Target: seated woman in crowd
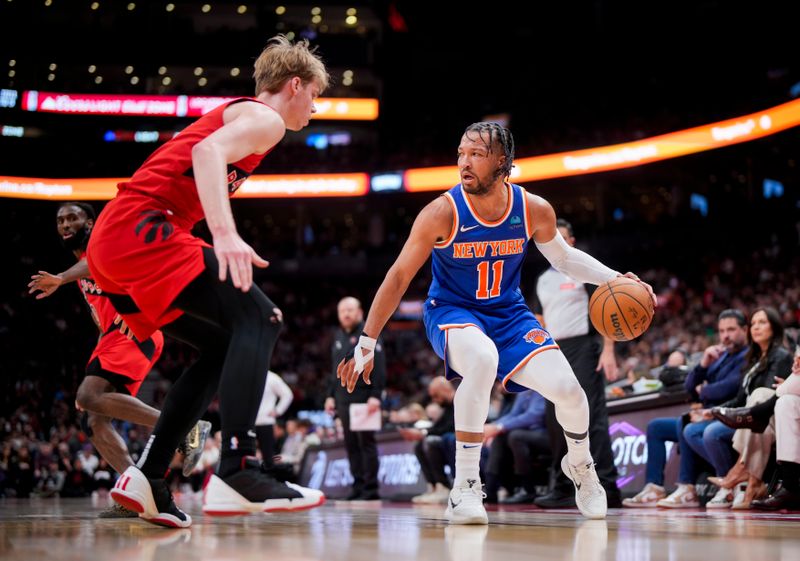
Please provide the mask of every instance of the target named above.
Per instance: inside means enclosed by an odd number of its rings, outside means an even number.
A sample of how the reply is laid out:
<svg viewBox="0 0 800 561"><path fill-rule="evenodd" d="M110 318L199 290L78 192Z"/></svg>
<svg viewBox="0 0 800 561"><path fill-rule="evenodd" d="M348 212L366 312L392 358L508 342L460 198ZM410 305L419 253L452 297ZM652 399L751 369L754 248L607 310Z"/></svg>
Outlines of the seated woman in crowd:
<svg viewBox="0 0 800 561"><path fill-rule="evenodd" d="M689 442L720 441L726 443L723 452L729 447L731 431L726 426L712 427L711 416L702 412L713 406L727 401L737 394L747 351L747 318L739 309L726 309L718 315L718 327L719 342L706 348L699 363L690 370L684 382L684 387L696 403L686 416L658 418L649 421L647 428L647 460L646 485L636 496L623 500L623 506L630 507L697 508L700 504L694 485L701 468L699 454L690 447ZM676 489L668 497L664 486L664 471L667 460L666 442L677 442L680 453L680 467ZM716 455L710 463L724 474L735 460L724 453Z"/></svg>
<svg viewBox="0 0 800 561"><path fill-rule="evenodd" d="M749 348L746 358L745 374L736 397L720 405L720 408L749 407L774 399L775 394L774 386L777 378L781 380L790 374L792 363L792 354L783 346L784 328L777 310L761 307L751 315L749 335ZM733 447L740 454L737 461L724 477L709 478L710 482L720 487L720 492L708 503L707 508L725 508L732 504L732 509L749 509L752 501L766 495L766 486L763 481L763 474L769 459L772 446L775 441L775 422L773 417L767 427L760 433L748 428L737 429L733 438ZM746 483L746 491L734 497L734 487Z"/></svg>
<svg viewBox="0 0 800 561"><path fill-rule="evenodd" d="M774 409L778 484L770 496L760 500L754 500L751 507L762 510L779 510L783 509L796 510L800 509L800 345L796 351L791 374L787 380L779 385L776 391L777 400Z"/></svg>

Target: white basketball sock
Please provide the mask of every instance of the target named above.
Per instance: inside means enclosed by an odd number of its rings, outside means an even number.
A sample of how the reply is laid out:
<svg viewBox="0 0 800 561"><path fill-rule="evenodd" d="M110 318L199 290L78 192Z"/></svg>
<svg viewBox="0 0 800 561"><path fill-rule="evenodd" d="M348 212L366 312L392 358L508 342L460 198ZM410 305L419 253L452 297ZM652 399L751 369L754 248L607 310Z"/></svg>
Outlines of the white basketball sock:
<svg viewBox="0 0 800 561"><path fill-rule="evenodd" d="M589 441L588 434L578 435L565 432L565 437L568 449L568 461L571 466L581 466L593 462L589 446ZM584 436L580 439L576 439L575 436Z"/></svg>
<svg viewBox="0 0 800 561"><path fill-rule="evenodd" d="M468 480L480 481L479 466L482 443L456 441L456 451L455 470L454 487L468 486Z"/></svg>

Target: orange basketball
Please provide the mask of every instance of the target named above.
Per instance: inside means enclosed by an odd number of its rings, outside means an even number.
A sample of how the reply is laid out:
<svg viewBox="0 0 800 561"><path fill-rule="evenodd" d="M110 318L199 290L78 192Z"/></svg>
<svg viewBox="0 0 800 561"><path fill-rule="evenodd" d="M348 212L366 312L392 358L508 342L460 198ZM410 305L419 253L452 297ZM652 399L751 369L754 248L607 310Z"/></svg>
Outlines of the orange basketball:
<svg viewBox="0 0 800 561"><path fill-rule="evenodd" d="M595 328L603 336L619 341L627 341L637 338L648 329L654 314L653 302L647 289L637 281L626 277L619 277L599 286L590 299L589 306L590 319Z"/></svg>

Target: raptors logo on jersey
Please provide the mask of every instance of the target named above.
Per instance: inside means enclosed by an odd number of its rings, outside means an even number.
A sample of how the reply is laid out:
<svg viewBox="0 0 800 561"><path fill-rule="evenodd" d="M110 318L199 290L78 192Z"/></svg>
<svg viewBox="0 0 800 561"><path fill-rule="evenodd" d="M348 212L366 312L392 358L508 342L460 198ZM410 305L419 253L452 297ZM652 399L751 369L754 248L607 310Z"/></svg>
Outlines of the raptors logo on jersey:
<svg viewBox="0 0 800 561"><path fill-rule="evenodd" d="M150 210L140 213L141 220L136 226L135 231L137 236L144 232L144 237L143 241L146 243L151 243L160 237L161 241L165 240L171 235L174 230L174 226L168 221L166 213L155 210Z"/></svg>

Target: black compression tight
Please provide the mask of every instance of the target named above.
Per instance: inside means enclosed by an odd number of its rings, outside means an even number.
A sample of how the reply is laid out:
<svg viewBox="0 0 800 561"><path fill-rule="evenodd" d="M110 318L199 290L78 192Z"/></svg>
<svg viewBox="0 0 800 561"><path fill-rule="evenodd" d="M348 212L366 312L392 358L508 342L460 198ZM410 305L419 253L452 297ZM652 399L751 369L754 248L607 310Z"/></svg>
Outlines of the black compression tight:
<svg viewBox="0 0 800 561"><path fill-rule="evenodd" d="M212 249L205 249L204 254L207 269L182 291L175 301L175 306L186 313L163 329L166 334L189 344L200 351L200 357L176 382L170 391L140 467L147 477L159 478L164 476L175 449L183 437L203 413L218 390L223 437L223 459L230 451L232 441L236 442L233 447L237 453L255 453L255 440L247 435L253 428L266 381L266 376L273 349L282 324L280 312L256 285L245 294L230 283L218 281L218 264Z"/></svg>

